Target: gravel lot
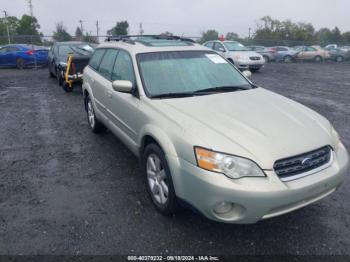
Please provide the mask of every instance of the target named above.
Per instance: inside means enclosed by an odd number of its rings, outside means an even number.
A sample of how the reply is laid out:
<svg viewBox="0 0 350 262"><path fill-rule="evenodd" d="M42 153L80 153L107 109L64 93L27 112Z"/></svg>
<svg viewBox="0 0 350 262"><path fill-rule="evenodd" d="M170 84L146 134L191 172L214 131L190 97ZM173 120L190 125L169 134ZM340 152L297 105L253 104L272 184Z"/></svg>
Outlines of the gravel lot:
<svg viewBox="0 0 350 262"><path fill-rule="evenodd" d="M350 254L350 184L349 178L339 191L318 203L290 214L251 225L227 225L209 221L187 210L183 210L172 218L163 217L154 210L146 194L137 160L110 131L100 136L95 135L89 130L83 105L81 90L77 89L71 94L65 93L48 74L46 69L35 70L31 69L23 70L1 69L0 77L0 254L217 254ZM329 63L322 64L305 63L301 64L269 64L260 72L253 75L253 82L303 103L327 117L339 132L345 145L350 149L350 63L341 64Z"/></svg>

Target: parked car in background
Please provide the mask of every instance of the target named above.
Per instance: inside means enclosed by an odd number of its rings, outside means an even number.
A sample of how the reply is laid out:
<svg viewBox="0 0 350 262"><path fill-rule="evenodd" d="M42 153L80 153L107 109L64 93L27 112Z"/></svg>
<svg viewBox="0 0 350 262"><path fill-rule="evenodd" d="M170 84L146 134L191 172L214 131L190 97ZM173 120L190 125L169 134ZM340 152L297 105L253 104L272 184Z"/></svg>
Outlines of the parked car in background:
<svg viewBox="0 0 350 262"><path fill-rule="evenodd" d="M306 206L328 196L338 189L348 174L349 156L338 134L328 120L316 112L296 102L253 84L235 66L213 51L189 40L177 37L162 39L160 35L150 39L125 37L103 43L97 48L84 71L83 95L88 125L92 132L99 133L108 128L139 158L133 164L139 163L147 191L154 206L161 214L170 215L174 213L179 202L185 202L210 219L226 223L254 223L260 220L278 216Z"/></svg>
<svg viewBox="0 0 350 262"><path fill-rule="evenodd" d="M338 48L338 45L336 44L330 44L326 46L325 45L325 49L330 50L331 49Z"/></svg>
<svg viewBox="0 0 350 262"><path fill-rule="evenodd" d="M275 61L278 62L282 62L289 63L295 61L298 51L286 46L277 46L275 47L274 47L276 51L275 56Z"/></svg>
<svg viewBox="0 0 350 262"><path fill-rule="evenodd" d="M221 41L217 40L215 41L209 41L203 44L205 46L216 51L222 56L235 65L241 70L246 70L257 71L263 67L265 63L264 57L258 53L250 50L246 47L240 43L235 41Z"/></svg>
<svg viewBox="0 0 350 262"><path fill-rule="evenodd" d="M252 51L254 51L262 55L265 61L265 63L276 60L275 59L276 48L275 50L275 48L260 46L247 46L248 49Z"/></svg>
<svg viewBox="0 0 350 262"><path fill-rule="evenodd" d="M9 44L11 45L6 45L0 48L0 67L16 67L22 69L26 67L38 65L39 66L46 65L48 56L48 50L41 47L23 44Z"/></svg>
<svg viewBox="0 0 350 262"><path fill-rule="evenodd" d="M297 60L306 61L310 61L321 62L327 59L330 59L330 56L329 51L328 51L316 46L302 46L295 49L299 52L298 53L296 58Z"/></svg>
<svg viewBox="0 0 350 262"><path fill-rule="evenodd" d="M330 59L335 61L338 62L344 62L342 61L346 60L350 59L350 50L345 49L341 48L331 48L330 50L329 48Z"/></svg>
<svg viewBox="0 0 350 262"><path fill-rule="evenodd" d="M69 54L73 55L77 58L81 57L82 58L90 58L94 50L94 48L91 44L83 42L77 42L69 41L67 42L56 42L51 48L48 55L48 67L49 73L51 77L56 77L59 85L62 85L64 78L64 74L67 64L67 58Z"/></svg>

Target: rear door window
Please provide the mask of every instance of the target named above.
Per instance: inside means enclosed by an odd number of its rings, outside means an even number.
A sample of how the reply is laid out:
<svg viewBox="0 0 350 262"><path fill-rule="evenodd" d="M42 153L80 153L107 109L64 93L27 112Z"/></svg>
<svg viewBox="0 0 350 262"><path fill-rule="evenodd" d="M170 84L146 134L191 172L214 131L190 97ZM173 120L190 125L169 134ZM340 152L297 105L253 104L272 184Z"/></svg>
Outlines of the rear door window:
<svg viewBox="0 0 350 262"><path fill-rule="evenodd" d="M112 71L114 66L115 61L118 53L118 50L114 49L107 49L105 53L99 66L98 72L104 77L109 80L111 80Z"/></svg>
<svg viewBox="0 0 350 262"><path fill-rule="evenodd" d="M96 70L98 70L98 68L99 66L103 56L105 52L105 49L97 49L92 56L90 60L89 65L90 67Z"/></svg>

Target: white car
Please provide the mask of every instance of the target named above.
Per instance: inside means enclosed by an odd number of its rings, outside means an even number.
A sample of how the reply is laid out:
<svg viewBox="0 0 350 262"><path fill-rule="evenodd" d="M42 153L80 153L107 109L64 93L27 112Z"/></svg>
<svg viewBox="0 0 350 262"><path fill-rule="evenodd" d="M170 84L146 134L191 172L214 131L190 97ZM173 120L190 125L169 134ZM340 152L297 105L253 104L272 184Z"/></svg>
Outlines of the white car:
<svg viewBox="0 0 350 262"><path fill-rule="evenodd" d="M178 203L186 202L210 219L228 223L252 223L289 212L317 201L334 192L342 183L348 172L349 159L348 154L337 133L327 119L303 105L253 84L233 65L212 50L185 39L165 36L132 38L124 36L98 46L84 72L83 94L89 127L97 134L107 127L139 158L147 189L156 209L166 215L174 212Z"/></svg>
<svg viewBox="0 0 350 262"><path fill-rule="evenodd" d="M203 45L215 51L232 63L236 65L240 70L249 70L253 72L260 70L265 64L265 60L262 55L254 51L249 51L251 50L240 43L235 41L222 41L216 40L218 41L208 41Z"/></svg>

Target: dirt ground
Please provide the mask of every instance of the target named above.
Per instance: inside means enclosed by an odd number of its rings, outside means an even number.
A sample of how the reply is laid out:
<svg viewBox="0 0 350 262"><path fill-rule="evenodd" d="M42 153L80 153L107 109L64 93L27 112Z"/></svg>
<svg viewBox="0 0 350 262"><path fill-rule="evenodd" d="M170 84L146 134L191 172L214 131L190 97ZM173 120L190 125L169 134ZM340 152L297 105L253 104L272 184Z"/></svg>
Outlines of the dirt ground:
<svg viewBox="0 0 350 262"><path fill-rule="evenodd" d="M93 134L88 127L80 88L68 95L48 75L47 69L29 70L0 69L0 254L212 254L350 254L350 179L346 180L341 189L322 201L292 213L252 225L229 225L212 222L199 216L188 210L183 210L172 218L163 217L154 210L147 196L136 158L109 132L99 136ZM267 65L262 71L253 75L252 79L257 84L298 101L326 116L336 127L345 145L350 149L350 63L338 64L333 63L317 64L310 63L296 64L276 64Z"/></svg>

